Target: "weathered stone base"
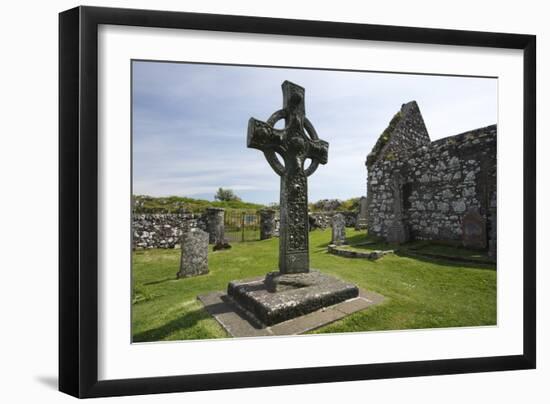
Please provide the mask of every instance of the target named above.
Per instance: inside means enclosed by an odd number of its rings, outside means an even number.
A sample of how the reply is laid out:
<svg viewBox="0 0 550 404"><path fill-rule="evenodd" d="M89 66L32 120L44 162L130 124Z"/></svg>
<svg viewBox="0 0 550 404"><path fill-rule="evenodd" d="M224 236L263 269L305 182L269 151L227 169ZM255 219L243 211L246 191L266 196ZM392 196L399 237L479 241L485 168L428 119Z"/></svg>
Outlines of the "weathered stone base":
<svg viewBox="0 0 550 404"><path fill-rule="evenodd" d="M395 250L385 250L363 251L352 250L340 248L336 245L330 244L327 249L328 253L348 258L364 258L372 260L376 260L388 254L393 254Z"/></svg>
<svg viewBox="0 0 550 404"><path fill-rule="evenodd" d="M306 273L282 275L276 272L268 274L265 279L260 279L237 281L230 282L228 286L228 295L233 301L237 305L247 313L253 322L257 322L262 326L269 326L289 320L350 299L356 298L359 294L359 289L354 285L317 271Z"/></svg>
<svg viewBox="0 0 550 404"><path fill-rule="evenodd" d="M382 295L369 291L360 290L358 297L321 309L311 313L276 324L272 326L264 327L251 321L250 315L222 291L214 292L197 296L198 300L203 304L206 310L228 333L232 337L247 337L293 335L297 335L317 329L338 320L342 319L351 314L381 303L385 299Z"/></svg>

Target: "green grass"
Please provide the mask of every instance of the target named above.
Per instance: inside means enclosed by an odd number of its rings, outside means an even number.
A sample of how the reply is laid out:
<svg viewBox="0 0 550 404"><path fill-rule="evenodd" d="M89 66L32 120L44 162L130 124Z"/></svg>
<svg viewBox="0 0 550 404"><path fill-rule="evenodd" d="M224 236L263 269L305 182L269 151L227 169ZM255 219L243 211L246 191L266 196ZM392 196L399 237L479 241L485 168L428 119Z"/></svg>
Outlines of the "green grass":
<svg viewBox="0 0 550 404"><path fill-rule="evenodd" d="M353 236L347 240L349 244L338 246L342 249L363 252L371 252L377 250L393 250L400 255L407 255L415 257L419 255L434 259L449 261L457 261L470 262L484 264L494 264L495 261L488 256L487 252L458 246L453 246L425 241L416 241L410 242L404 245L394 245L383 242L374 238L370 238L363 236ZM362 244L360 243L368 240L368 244Z"/></svg>
<svg viewBox="0 0 550 404"><path fill-rule="evenodd" d="M242 241L243 234L242 230L228 230L226 228L224 233L224 237L229 240L230 244L233 241L239 242ZM258 240L260 236L260 228L249 228L245 227L244 234L244 240L247 241L254 240Z"/></svg>
<svg viewBox="0 0 550 404"><path fill-rule="evenodd" d="M412 242L407 247L408 250L422 254L430 254L441 257L451 257L467 259L467 260L483 262L490 261L490 259L486 251L482 251L459 247L454 247L446 245L441 245L424 242Z"/></svg>
<svg viewBox="0 0 550 404"><path fill-rule="evenodd" d="M377 261L344 258L326 253L326 248L330 240L330 230L310 232L310 253L311 267L354 283L361 288L379 293L387 297L382 304L354 314L313 332L339 332L492 325L496 324L496 273L494 265L469 264L396 255L388 255ZM209 263L210 273L199 277L176 280L175 276L178 270L180 254L178 250L146 250L133 252L133 279L134 285L132 318L133 336L135 342L166 340L217 338L227 337L225 331L209 316L196 299L198 294L219 290L225 290L229 281L263 275L267 272L276 270L278 257L278 239L260 241L233 243L233 249L209 253ZM351 229L347 229L348 238L354 243L366 240L365 236Z"/></svg>

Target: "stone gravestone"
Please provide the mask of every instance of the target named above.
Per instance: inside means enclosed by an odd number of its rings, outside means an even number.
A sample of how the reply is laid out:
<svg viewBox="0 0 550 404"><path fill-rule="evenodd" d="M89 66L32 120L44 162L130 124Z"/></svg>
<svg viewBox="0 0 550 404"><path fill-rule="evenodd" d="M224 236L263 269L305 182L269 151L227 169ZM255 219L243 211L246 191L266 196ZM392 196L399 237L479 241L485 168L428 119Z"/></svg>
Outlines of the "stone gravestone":
<svg viewBox="0 0 550 404"><path fill-rule="evenodd" d="M497 221L496 212L494 211L490 213L489 218L488 245L488 255L490 258L497 259L497 241L496 239L497 235L497 231L496 227L497 225Z"/></svg>
<svg viewBox="0 0 550 404"><path fill-rule="evenodd" d="M401 244L409 241L409 232L403 220L403 214L402 179L398 174L392 179L392 183L391 185L393 193L393 210L394 218L388 230L386 241L390 243Z"/></svg>
<svg viewBox="0 0 550 404"><path fill-rule="evenodd" d="M340 213L336 213L332 218L332 235L331 244L337 245L341 245L346 243L345 228L345 217Z"/></svg>
<svg viewBox="0 0 550 404"><path fill-rule="evenodd" d="M355 228L357 230L362 230L367 229L367 198L364 196L362 196L359 201L359 211L357 217Z"/></svg>
<svg viewBox="0 0 550 404"><path fill-rule="evenodd" d="M327 163L328 143L319 139L314 127L305 115L304 88L290 82L286 81L282 84L283 96L283 109L276 112L265 122L251 118L248 123L247 146L262 151L270 166L280 178L279 272L269 272L263 280L231 281L228 286L228 296L254 318L254 322L267 326L309 313L320 309L358 296L359 292L357 287L316 271L310 271L309 264L307 178L315 172L319 165ZM275 129L275 123L282 119L286 120L284 129ZM304 163L307 158L311 159L310 167L304 168ZM278 160L276 154L280 155L284 163Z"/></svg>
<svg viewBox="0 0 550 404"><path fill-rule="evenodd" d="M272 209L262 209L259 211L260 217L260 240L268 239L273 237L275 233L276 227L275 216L276 212Z"/></svg>
<svg viewBox="0 0 550 404"><path fill-rule="evenodd" d="M214 245L213 250L216 251L217 250L231 248L231 247L225 238L224 229L225 209L219 208L210 207L206 209L207 222L207 226L209 237L209 243Z"/></svg>
<svg viewBox="0 0 550 404"><path fill-rule="evenodd" d="M480 215L476 209L470 209L464 216L462 221L463 239L463 245L466 247L478 249L483 249L487 248L486 220Z"/></svg>
<svg viewBox="0 0 550 404"><path fill-rule="evenodd" d="M181 253L180 268L176 278L190 277L205 274L209 272L208 267L208 251L209 237L208 233L198 228L191 228L183 233L181 239Z"/></svg>
<svg viewBox="0 0 550 404"><path fill-rule="evenodd" d="M218 242L223 241L224 237L224 224L225 210L222 208L218 208L210 207L206 209L206 216L207 228L209 236L209 244L215 244Z"/></svg>

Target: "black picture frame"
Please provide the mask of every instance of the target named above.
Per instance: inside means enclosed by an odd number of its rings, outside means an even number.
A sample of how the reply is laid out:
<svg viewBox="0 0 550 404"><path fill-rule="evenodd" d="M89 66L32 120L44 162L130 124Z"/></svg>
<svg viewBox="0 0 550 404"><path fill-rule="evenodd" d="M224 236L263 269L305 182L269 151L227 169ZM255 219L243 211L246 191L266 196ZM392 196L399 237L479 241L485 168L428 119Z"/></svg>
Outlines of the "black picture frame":
<svg viewBox="0 0 550 404"><path fill-rule="evenodd" d="M97 397L315 383L525 369L533 369L536 365L536 162L536 36L528 35L403 27L270 18L111 8L77 7L59 14L59 291L59 390L77 397ZM235 32L414 43L519 49L523 51L524 71L523 84L523 179L524 222L523 239L523 354L507 356L289 369L211 374L198 374L164 377L98 381L98 136L98 28L100 24Z"/></svg>

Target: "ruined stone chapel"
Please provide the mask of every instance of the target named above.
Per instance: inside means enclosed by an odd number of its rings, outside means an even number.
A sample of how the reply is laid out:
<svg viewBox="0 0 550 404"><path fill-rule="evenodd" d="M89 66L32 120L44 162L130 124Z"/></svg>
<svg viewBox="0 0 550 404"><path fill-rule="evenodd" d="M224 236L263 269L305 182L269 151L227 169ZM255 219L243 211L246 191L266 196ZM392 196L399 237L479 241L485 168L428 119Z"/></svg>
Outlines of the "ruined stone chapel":
<svg viewBox="0 0 550 404"><path fill-rule="evenodd" d="M369 233L394 243L401 243L411 240L427 240L488 250L490 256L496 257L496 144L497 126L492 125L435 141L431 141L417 103L413 101L403 105L380 136L366 160L368 173L367 182L368 224Z"/></svg>

